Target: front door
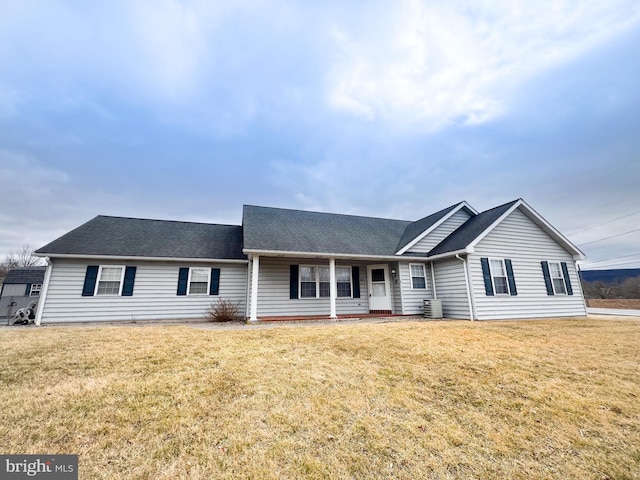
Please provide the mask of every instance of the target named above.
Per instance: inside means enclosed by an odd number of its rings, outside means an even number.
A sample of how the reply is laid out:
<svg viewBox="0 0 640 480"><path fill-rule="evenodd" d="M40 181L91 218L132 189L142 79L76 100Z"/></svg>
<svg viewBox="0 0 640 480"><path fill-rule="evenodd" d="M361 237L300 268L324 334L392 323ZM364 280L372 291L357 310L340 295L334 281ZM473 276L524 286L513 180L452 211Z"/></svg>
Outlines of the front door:
<svg viewBox="0 0 640 480"><path fill-rule="evenodd" d="M391 311L391 302L390 291L389 272L388 265L371 265L367 267L368 277L369 301L369 311Z"/></svg>

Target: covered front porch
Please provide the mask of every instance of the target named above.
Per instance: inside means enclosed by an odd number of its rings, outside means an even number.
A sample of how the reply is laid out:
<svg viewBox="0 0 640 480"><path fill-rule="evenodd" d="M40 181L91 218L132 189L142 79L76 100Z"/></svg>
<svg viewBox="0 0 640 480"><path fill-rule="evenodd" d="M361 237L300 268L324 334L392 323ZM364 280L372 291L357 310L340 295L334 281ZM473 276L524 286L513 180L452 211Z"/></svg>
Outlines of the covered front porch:
<svg viewBox="0 0 640 480"><path fill-rule="evenodd" d="M364 316L397 315L402 314L401 283L399 276L400 266L398 262L376 259L269 256L250 254L247 307L248 322L288 320L292 318L334 320L341 318L355 318Z"/></svg>

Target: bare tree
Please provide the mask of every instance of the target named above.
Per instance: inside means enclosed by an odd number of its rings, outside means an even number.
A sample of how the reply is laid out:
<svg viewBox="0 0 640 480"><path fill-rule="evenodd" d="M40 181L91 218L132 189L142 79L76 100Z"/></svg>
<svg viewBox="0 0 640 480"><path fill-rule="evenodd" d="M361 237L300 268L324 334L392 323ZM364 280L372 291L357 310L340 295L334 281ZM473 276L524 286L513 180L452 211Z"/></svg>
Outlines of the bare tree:
<svg viewBox="0 0 640 480"><path fill-rule="evenodd" d="M29 245L23 245L23 246L7 255L4 260L0 265L0 270L4 270L7 271L14 268L35 266L43 264L43 260L33 255L34 249Z"/></svg>

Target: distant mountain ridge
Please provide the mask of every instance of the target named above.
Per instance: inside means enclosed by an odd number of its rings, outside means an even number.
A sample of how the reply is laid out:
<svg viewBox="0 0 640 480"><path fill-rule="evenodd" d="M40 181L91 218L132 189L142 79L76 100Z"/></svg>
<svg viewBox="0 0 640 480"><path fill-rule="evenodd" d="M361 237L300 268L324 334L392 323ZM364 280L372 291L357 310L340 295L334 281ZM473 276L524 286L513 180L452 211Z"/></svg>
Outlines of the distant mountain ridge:
<svg viewBox="0 0 640 480"><path fill-rule="evenodd" d="M618 269L596 270L582 270L580 273L583 281L588 282L601 281L608 284L617 284L622 282L628 278L632 278L640 276L640 268L635 268L633 269Z"/></svg>

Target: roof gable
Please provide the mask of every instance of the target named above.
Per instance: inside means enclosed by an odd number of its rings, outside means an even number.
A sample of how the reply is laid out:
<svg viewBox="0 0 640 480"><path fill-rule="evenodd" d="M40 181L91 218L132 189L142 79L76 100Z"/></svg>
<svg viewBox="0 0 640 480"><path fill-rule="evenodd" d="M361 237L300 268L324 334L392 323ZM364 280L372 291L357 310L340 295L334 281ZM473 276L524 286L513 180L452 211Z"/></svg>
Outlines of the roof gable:
<svg viewBox="0 0 640 480"><path fill-rule="evenodd" d="M441 242L429 252L428 256L442 255L448 253L458 252L465 249L518 201L514 201L480 213L472 217Z"/></svg>
<svg viewBox="0 0 640 480"><path fill-rule="evenodd" d="M390 256L395 255L396 247L406 228L411 222L407 221L369 217L285 209L245 205L243 211L244 247L246 252L265 252L334 254L351 255Z"/></svg>
<svg viewBox="0 0 640 480"><path fill-rule="evenodd" d="M129 218L105 216L98 216L90 221L37 250L36 254L52 256L58 255L140 257L200 259L221 259L236 260L247 259L242 252L242 227L237 226Z"/></svg>
<svg viewBox="0 0 640 480"><path fill-rule="evenodd" d="M433 214L411 223L406 229L397 247L397 254L401 255L408 251L417 243L422 240L459 211L464 209L469 215L474 216L478 212L464 201L453 205Z"/></svg>
<svg viewBox="0 0 640 480"><path fill-rule="evenodd" d="M471 254L475 246L510 214L514 209L519 209L554 240L573 255L574 259L586 258L583 253L523 200L519 199L483 212L471 218L428 253L429 257L446 255L464 251Z"/></svg>

